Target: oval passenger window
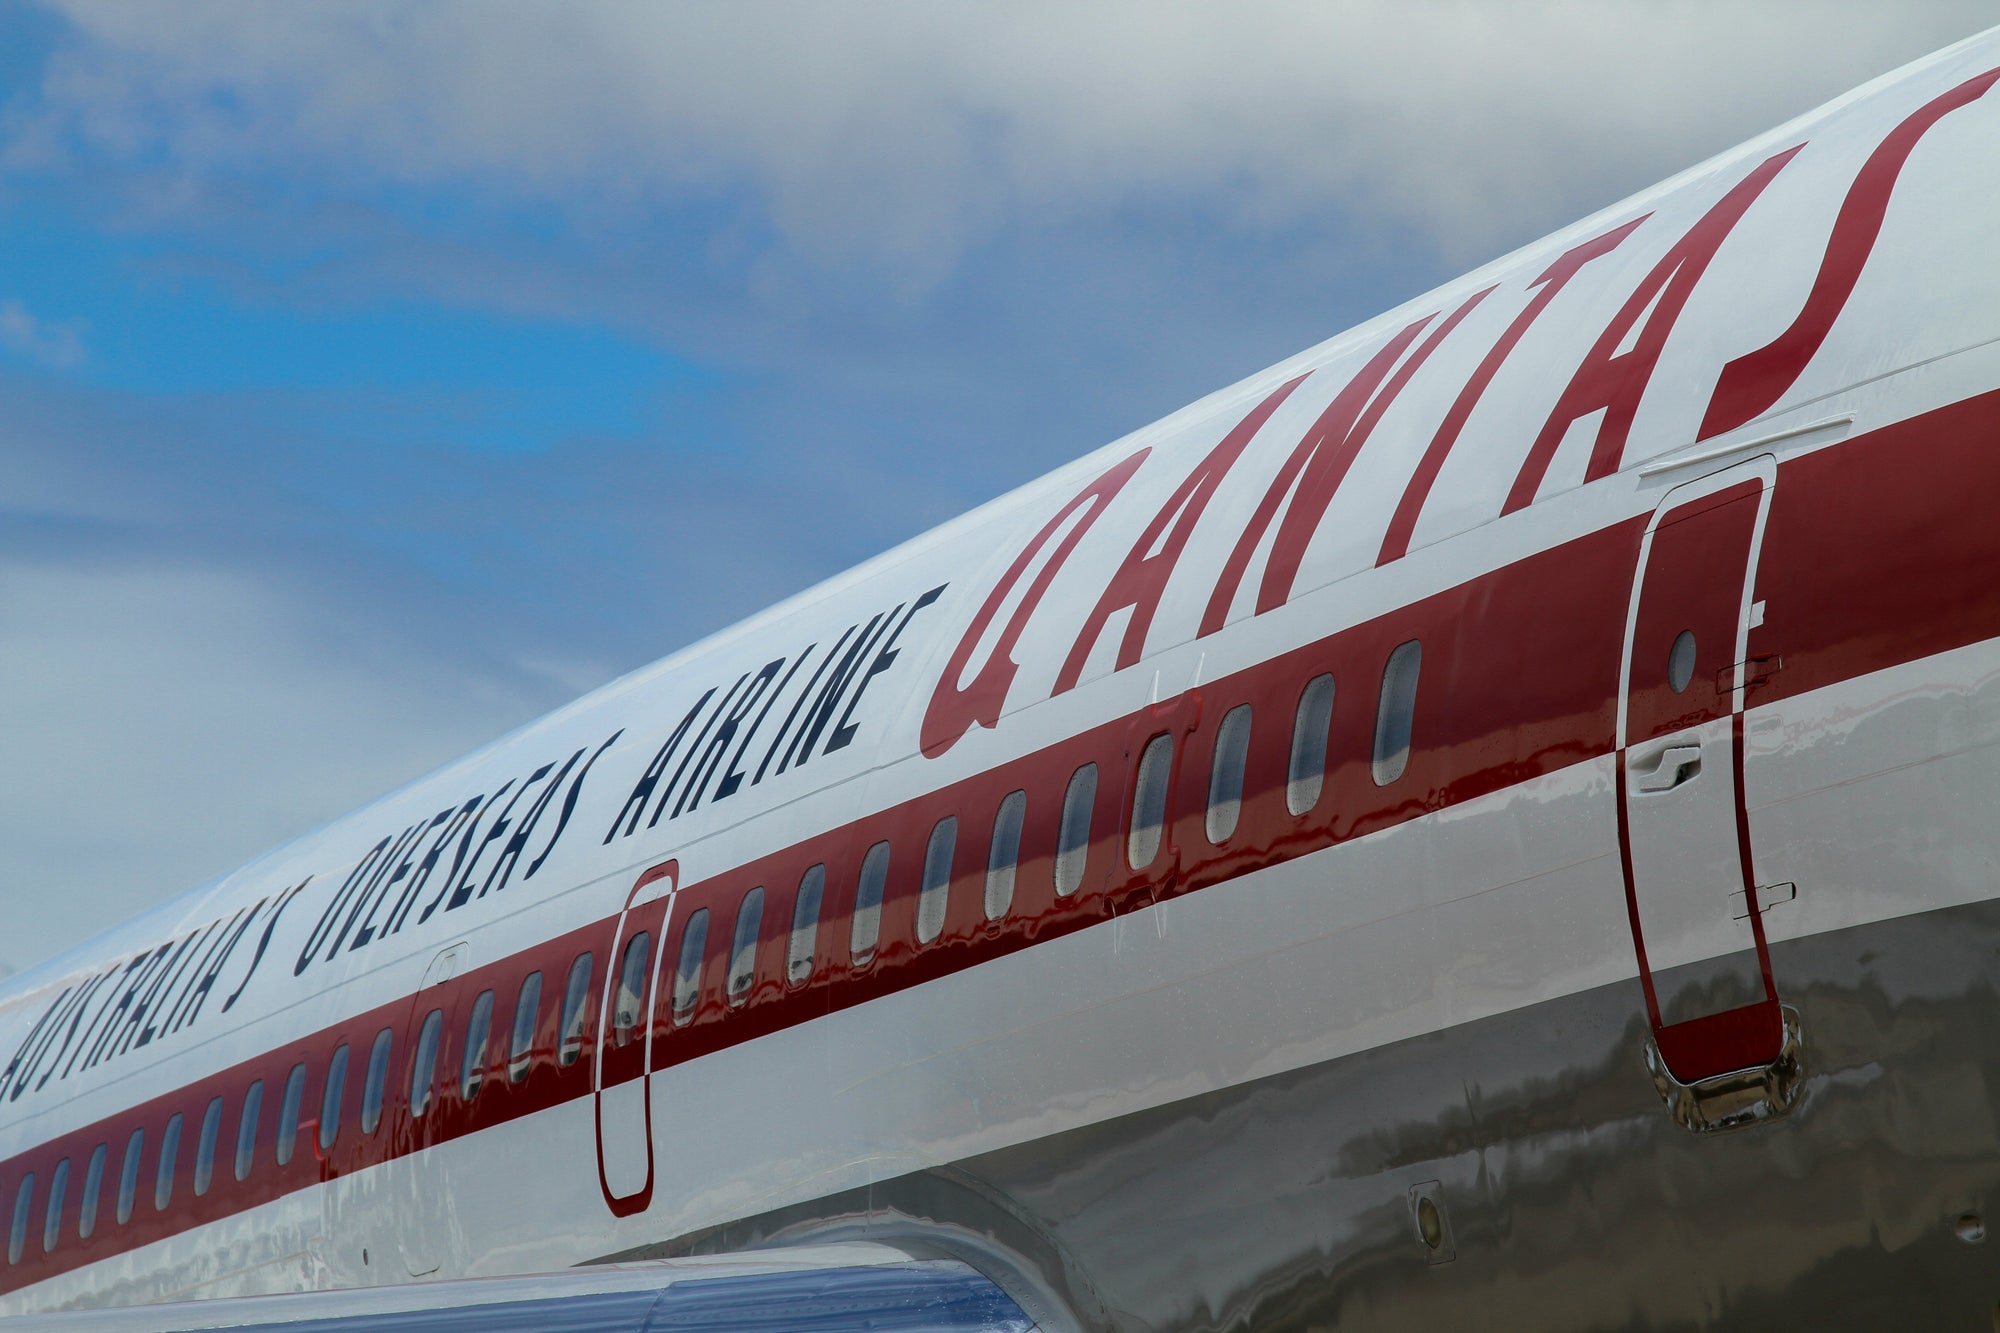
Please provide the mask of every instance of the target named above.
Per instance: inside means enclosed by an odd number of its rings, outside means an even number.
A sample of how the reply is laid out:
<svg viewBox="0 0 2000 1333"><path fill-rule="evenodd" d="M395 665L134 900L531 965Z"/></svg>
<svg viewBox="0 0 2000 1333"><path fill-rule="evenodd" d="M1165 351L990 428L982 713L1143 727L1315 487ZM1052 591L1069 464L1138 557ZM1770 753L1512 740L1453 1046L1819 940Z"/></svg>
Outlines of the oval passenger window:
<svg viewBox="0 0 2000 1333"><path fill-rule="evenodd" d="M1692 630L1684 630L1677 635L1670 649L1668 668L1668 682L1674 693L1683 693L1691 681L1695 665L1697 642Z"/></svg>
<svg viewBox="0 0 2000 1333"><path fill-rule="evenodd" d="M129 1136L120 1176L117 1204L117 1222L122 1225L129 1221L133 1212L140 1176L145 1132L143 1128L136 1128Z"/></svg>
<svg viewBox="0 0 2000 1333"><path fill-rule="evenodd" d="M1205 826L1206 836L1211 843L1220 845L1233 834L1239 821L1252 718L1251 705L1242 703L1225 714L1217 730L1212 758Z"/></svg>
<svg viewBox="0 0 2000 1333"><path fill-rule="evenodd" d="M170 1118L162 1136L160 1152L156 1173L154 1199L156 1211L164 1211L171 1202L178 1150L184 1121L183 1113L177 1112Z"/></svg>
<svg viewBox="0 0 2000 1333"><path fill-rule="evenodd" d="M1293 816L1303 816L1318 803L1323 788L1327 763L1329 736L1335 693L1335 678L1330 674L1322 674L1311 679L1301 692L1296 708L1286 790L1287 809Z"/></svg>
<svg viewBox="0 0 2000 1333"><path fill-rule="evenodd" d="M1399 645L1391 654L1384 668L1378 712L1372 772L1376 785L1388 785L1401 777L1407 765L1412 741L1415 705L1422 653L1421 642L1412 640Z"/></svg>
<svg viewBox="0 0 2000 1333"><path fill-rule="evenodd" d="M523 981L518 994L513 1018L509 1053L508 1074L510 1083L520 1083L527 1077L532 1065L533 1043L539 1020L539 1003L542 986L542 973L538 970L529 974Z"/></svg>
<svg viewBox="0 0 2000 1333"><path fill-rule="evenodd" d="M411 1065L411 1080L409 1092L410 1113L412 1117L423 1117L431 1103L435 1079L436 1063L443 1018L442 1009L433 1009L426 1016L420 1028Z"/></svg>
<svg viewBox="0 0 2000 1333"><path fill-rule="evenodd" d="M85 1179L79 1214L78 1233L80 1238L88 1238L95 1230L99 1202L108 1153L107 1144L99 1143L94 1149L86 1167Z"/></svg>
<svg viewBox="0 0 2000 1333"><path fill-rule="evenodd" d="M574 959L566 981L559 1028L558 1064L565 1067L573 1065L582 1053L585 1030L588 1020L588 999L593 960L591 952L585 951Z"/></svg>
<svg viewBox="0 0 2000 1333"><path fill-rule="evenodd" d="M364 1134L373 1134L380 1123L393 1040L391 1028L384 1028L378 1032L373 1042L364 1080L361 1129ZM204 1125L204 1140L208 1131Z"/></svg>
<svg viewBox="0 0 2000 1333"><path fill-rule="evenodd" d="M797 891L787 954L787 976L790 983L796 985L808 979L813 971L818 928L825 877L824 864L814 864L803 876Z"/></svg>
<svg viewBox="0 0 2000 1333"><path fill-rule="evenodd" d="M761 922L765 893L761 885L748 891L740 905L733 936L726 992L729 1004L740 1004L747 999L754 985L756 950L761 930Z"/></svg>
<svg viewBox="0 0 2000 1333"><path fill-rule="evenodd" d="M1013 899L1026 802L1025 791L1017 790L1004 797L995 813L984 888L984 911L988 920L997 920L1009 911Z"/></svg>
<svg viewBox="0 0 2000 1333"><path fill-rule="evenodd" d="M890 858L890 843L883 841L872 845L865 857L860 872L850 932L850 955L856 966L866 965L873 958L879 938L881 910Z"/></svg>
<svg viewBox="0 0 2000 1333"><path fill-rule="evenodd" d="M69 1158L62 1158L52 1174L43 1235L43 1252L53 1251L59 1239L64 1202L71 1165Z"/></svg>
<svg viewBox="0 0 2000 1333"><path fill-rule="evenodd" d="M627 942L622 955L613 999L612 1034L614 1047L622 1048L634 1039L642 1023L647 968L651 955L650 932L640 931Z"/></svg>
<svg viewBox="0 0 2000 1333"><path fill-rule="evenodd" d="M1077 769L1066 789L1059 828L1057 852L1054 868L1054 886L1058 896L1068 896L1082 884L1088 859L1091 816L1095 799L1097 772L1096 765L1090 762Z"/></svg>
<svg viewBox="0 0 2000 1333"><path fill-rule="evenodd" d="M235 1178L240 1181L247 1178L254 1163L254 1156L260 1126L263 1079L254 1080L245 1095L239 1126L237 1147L234 1165Z"/></svg>
<svg viewBox="0 0 2000 1333"><path fill-rule="evenodd" d="M920 942L929 943L938 937L945 923L948 893L955 847L956 816L946 816L934 826L927 845L917 915L917 934Z"/></svg>
<svg viewBox="0 0 2000 1333"><path fill-rule="evenodd" d="M212 1182L215 1157L217 1151L223 1110L223 1098L213 1097L205 1110L198 1143L193 1176L193 1188L197 1196L205 1195Z"/></svg>
<svg viewBox="0 0 2000 1333"><path fill-rule="evenodd" d="M691 914L684 927L673 987L673 1021L677 1026L687 1023L693 1015L699 998L702 966L706 945L708 910L701 907Z"/></svg>
<svg viewBox="0 0 2000 1333"><path fill-rule="evenodd" d="M1150 739L1143 750L1135 777L1127 850L1128 864L1133 870L1145 869L1156 859L1161 845L1172 765L1173 743L1170 735L1162 734Z"/></svg>
<svg viewBox="0 0 2000 1333"><path fill-rule="evenodd" d="M492 1016L495 1004L495 993L489 989L481 992L475 1001L468 1023L461 1067L460 1092L463 1099L469 1101L479 1092L483 1082L491 1033Z"/></svg>
<svg viewBox="0 0 2000 1333"><path fill-rule="evenodd" d="M294 1154L296 1140L302 1108L307 1072L306 1063L298 1062L290 1072L282 1095L277 1139L275 1145L275 1160L278 1165L287 1165Z"/></svg>
<svg viewBox="0 0 2000 1333"><path fill-rule="evenodd" d="M344 1093L344 1083L349 1057L349 1045L343 1042L336 1050L330 1060L326 1080L323 1086L318 1127L318 1140L321 1150L331 1149L337 1138Z"/></svg>
<svg viewBox="0 0 2000 1333"><path fill-rule="evenodd" d="M23 1254L30 1223L35 1183L35 1174L31 1172L24 1175L18 1184L8 1246L9 1264L18 1264Z"/></svg>

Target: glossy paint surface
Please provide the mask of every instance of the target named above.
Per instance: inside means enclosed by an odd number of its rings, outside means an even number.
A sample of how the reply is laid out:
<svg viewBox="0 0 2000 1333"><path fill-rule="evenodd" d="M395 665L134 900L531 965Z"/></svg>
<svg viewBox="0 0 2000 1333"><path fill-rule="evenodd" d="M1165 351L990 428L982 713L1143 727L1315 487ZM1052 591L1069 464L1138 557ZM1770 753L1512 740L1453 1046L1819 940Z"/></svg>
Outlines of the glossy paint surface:
<svg viewBox="0 0 2000 1333"><path fill-rule="evenodd" d="M1947 51L1156 425L765 615L615 685L0 991L0 1223L30 1178L22 1257L0 1268L6 1311L538 1272L557 1264L856 1235L908 1237L971 1262L1050 1328L1879 1325L1893 1301L1934 1327L1986 1327L1995 1304L1960 1222L1983 1213L1995 1168L1982 1042L2000 841L1987 814L1999 785L2000 283L1986 182L2000 175L2000 36ZM97 1144L161 1143L175 1114L188 1126L164 1204L81 1234ZM1787 1049L1795 1016L1799 1074L1756 1124L1673 1111L1651 1071L1661 1061L1696 1103ZM1326 675L1336 682L1316 788L1296 781L1299 702ZM1222 729L1249 727L1226 835L1209 805ZM209 1191L189 1188L196 1124L221 1097L220 1156ZM1018 861L993 892L995 828L1019 792ZM380 1125L370 1130L364 1064L387 1032Z"/></svg>

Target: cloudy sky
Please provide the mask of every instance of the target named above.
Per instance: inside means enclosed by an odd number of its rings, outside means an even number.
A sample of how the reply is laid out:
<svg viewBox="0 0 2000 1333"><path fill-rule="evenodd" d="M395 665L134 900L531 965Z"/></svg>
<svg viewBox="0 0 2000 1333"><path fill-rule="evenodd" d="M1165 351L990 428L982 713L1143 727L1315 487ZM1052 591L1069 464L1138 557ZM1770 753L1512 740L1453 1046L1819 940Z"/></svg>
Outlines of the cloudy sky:
<svg viewBox="0 0 2000 1333"><path fill-rule="evenodd" d="M2000 17L1990 3L1560 5L919 3L667 5L11 3L0 14L0 971L27 966L135 910L208 878L595 686L1185 403Z"/></svg>

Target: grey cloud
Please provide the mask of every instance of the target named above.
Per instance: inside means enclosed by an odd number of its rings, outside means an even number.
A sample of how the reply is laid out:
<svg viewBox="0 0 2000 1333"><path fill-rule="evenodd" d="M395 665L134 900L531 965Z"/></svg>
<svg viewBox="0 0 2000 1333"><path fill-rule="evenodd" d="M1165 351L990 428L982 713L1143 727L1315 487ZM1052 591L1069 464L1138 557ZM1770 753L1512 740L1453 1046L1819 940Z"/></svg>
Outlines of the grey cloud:
<svg viewBox="0 0 2000 1333"><path fill-rule="evenodd" d="M0 464L0 677L23 684L0 708L17 771L0 788L0 889L21 932L3 946L16 965L95 926L63 910L65 893L136 905L215 873L565 699L1443 279L1989 21L1983 4L1890 10L1728 6L641 6L101 5L77 0L75 34L1 128L0 171L94 174L122 185L120 227L187 238L157 263L208 264L253 300L295 307L421 295L463 308L604 323L725 365L736 378L699 410L669 401L638 439L560 441L539 457L475 458L419 443L364 456L370 391L140 400L0 378L9 406ZM497 205L558 212L558 241L537 246L475 216L425 231L379 204L381 187L473 187ZM133 797L108 824L109 792Z"/></svg>
<svg viewBox="0 0 2000 1333"><path fill-rule="evenodd" d="M949 485L911 481L905 458L864 453L842 438L825 450L682 452L658 432L636 441L567 440L546 453L481 457L413 444L389 455L359 451L298 396L274 394L163 401L0 374L9 419L0 447L0 727L11 761L0 774L0 900L7 904L6 964L26 965L176 891L206 880L628 670L727 624L945 516L963 503ZM826 443L824 421L797 420Z"/></svg>
<svg viewBox="0 0 2000 1333"><path fill-rule="evenodd" d="M316 609L243 571L196 567L67 568L0 560L7 596L0 605L0 729L13 761L0 770L0 891L8 902L9 950L22 963L137 912L169 893L216 876L276 843L420 774L547 704L417 657L390 663L325 651L327 636L308 623Z"/></svg>
<svg viewBox="0 0 2000 1333"><path fill-rule="evenodd" d="M194 173L271 164L366 175L401 184L472 183L590 217L645 210L666 200L753 190L790 246L816 263L868 258L920 289L996 228L1099 214L1165 192L1221 192L1244 231L1286 226L1358 194L1460 257L1478 258L1560 223L1990 22L1990 6L1966 2L1921 7L1676 4L1193 5L1033 3L976 7L907 2L706 6L482 4L150 7L68 0L62 7L85 35L50 70L39 114L17 127L15 141L48 150L68 135L131 156L157 151Z"/></svg>

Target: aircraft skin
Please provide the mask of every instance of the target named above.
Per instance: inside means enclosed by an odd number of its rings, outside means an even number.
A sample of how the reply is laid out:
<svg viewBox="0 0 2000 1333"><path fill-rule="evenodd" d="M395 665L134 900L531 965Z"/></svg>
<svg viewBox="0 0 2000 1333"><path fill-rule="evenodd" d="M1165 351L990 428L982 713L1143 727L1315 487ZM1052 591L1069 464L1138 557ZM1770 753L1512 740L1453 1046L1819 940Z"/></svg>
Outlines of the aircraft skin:
<svg viewBox="0 0 2000 1333"><path fill-rule="evenodd" d="M2000 1294L1983 1227L1999 1198L2000 950L2000 231L2000 29L1941 52L1189 408L569 707L6 985L0 996L0 1313L546 1272L570 1265L866 1240L963 1258L1050 1329L1992 1327Z"/></svg>

